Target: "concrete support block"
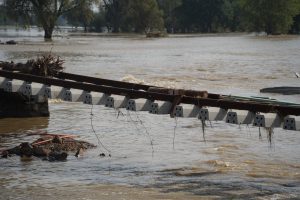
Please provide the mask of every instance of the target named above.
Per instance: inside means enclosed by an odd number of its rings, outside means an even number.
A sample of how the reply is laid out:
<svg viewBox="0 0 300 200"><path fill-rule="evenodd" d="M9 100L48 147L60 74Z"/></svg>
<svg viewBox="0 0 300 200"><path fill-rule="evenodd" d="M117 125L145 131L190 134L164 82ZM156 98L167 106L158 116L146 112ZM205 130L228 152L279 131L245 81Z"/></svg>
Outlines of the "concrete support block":
<svg viewBox="0 0 300 200"><path fill-rule="evenodd" d="M152 101L145 99L131 99L129 100L128 101L126 106L126 110L133 111L150 111L151 107Z"/></svg>
<svg viewBox="0 0 300 200"><path fill-rule="evenodd" d="M10 79L2 78L0 85L0 88L4 90L5 91L7 91L6 86L7 88L7 83L13 81Z"/></svg>
<svg viewBox="0 0 300 200"><path fill-rule="evenodd" d="M44 93L45 97L49 98L50 99L63 99L63 96L65 92L65 89L60 87L54 86L46 86L44 89Z"/></svg>
<svg viewBox="0 0 300 200"><path fill-rule="evenodd" d="M23 81L17 80L9 80L8 82L7 80L4 86L4 91L9 92L17 92L23 94L25 90L25 88L29 88L31 90L28 86L30 84L28 83Z"/></svg>
<svg viewBox="0 0 300 200"><path fill-rule="evenodd" d="M12 90L12 80L11 79L7 79L5 78L1 83L1 89L2 89L6 92L11 92Z"/></svg>
<svg viewBox="0 0 300 200"><path fill-rule="evenodd" d="M259 113L261 114L257 114L254 119L253 125L258 127L262 127L271 128L281 127L283 122L283 118L278 115L279 114L273 113Z"/></svg>
<svg viewBox="0 0 300 200"><path fill-rule="evenodd" d="M32 95L36 95L45 97L47 98L46 94L45 96L45 91L46 87L49 87L46 85L39 84L33 83L31 85L32 92L31 90L32 94Z"/></svg>
<svg viewBox="0 0 300 200"><path fill-rule="evenodd" d="M210 107L206 108L201 108L199 111L198 119L200 120L207 121L205 120L214 121L223 121L226 116L228 111L224 109L220 108Z"/></svg>
<svg viewBox="0 0 300 200"><path fill-rule="evenodd" d="M171 106L172 108L172 103L170 102L161 101L157 101L152 103L151 102L151 107L149 113L154 114L170 114Z"/></svg>
<svg viewBox="0 0 300 200"><path fill-rule="evenodd" d="M6 82L11 81L11 79L7 79L7 78L0 77L0 89L4 89L4 88L6 84Z"/></svg>
<svg viewBox="0 0 300 200"><path fill-rule="evenodd" d="M51 86L46 86L44 92L44 97L46 97L50 99L53 97L52 93Z"/></svg>
<svg viewBox="0 0 300 200"><path fill-rule="evenodd" d="M176 117L193 118L194 116L194 118L198 116L200 109L198 106L191 105L185 104L182 105L178 105L175 107L174 114L175 118Z"/></svg>
<svg viewBox="0 0 300 200"><path fill-rule="evenodd" d="M288 130L300 131L300 116L286 116L284 119L283 125L283 129Z"/></svg>
<svg viewBox="0 0 300 200"><path fill-rule="evenodd" d="M85 92L83 99L83 103L86 104L101 105L105 105L107 101L107 99L109 96L109 95L101 93L93 92Z"/></svg>
<svg viewBox="0 0 300 200"><path fill-rule="evenodd" d="M209 116L209 112L208 108L201 108L199 111L198 119L202 121L205 121L210 120Z"/></svg>
<svg viewBox="0 0 300 200"><path fill-rule="evenodd" d="M125 108L129 99L127 97L116 95L112 95L108 97L107 97L105 105L105 107L114 108L116 109L121 108Z"/></svg>
<svg viewBox="0 0 300 200"><path fill-rule="evenodd" d="M71 94L72 96L70 89L68 88L61 88L57 90L54 90L54 87L51 87L51 91L55 93L57 92L58 94L56 97L56 99L60 99L64 101L71 101Z"/></svg>
<svg viewBox="0 0 300 200"><path fill-rule="evenodd" d="M62 95L62 100L66 101L75 102L83 102L85 95L86 92L85 92L81 90L72 89L68 90L70 89L65 89L63 94Z"/></svg>
<svg viewBox="0 0 300 200"><path fill-rule="evenodd" d="M253 124L254 118L256 114L252 112L241 110L235 110L228 112L225 121L226 123L237 124Z"/></svg>
<svg viewBox="0 0 300 200"><path fill-rule="evenodd" d="M32 94L32 87L31 83L24 83L23 87L21 89L22 94L26 96L31 96Z"/></svg>

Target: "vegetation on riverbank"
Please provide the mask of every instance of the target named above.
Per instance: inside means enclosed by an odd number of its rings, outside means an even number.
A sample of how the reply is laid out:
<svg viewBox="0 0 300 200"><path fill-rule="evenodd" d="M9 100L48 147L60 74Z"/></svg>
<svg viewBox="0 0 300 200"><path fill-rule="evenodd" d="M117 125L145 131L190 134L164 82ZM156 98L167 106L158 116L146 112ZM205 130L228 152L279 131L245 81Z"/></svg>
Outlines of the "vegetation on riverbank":
<svg viewBox="0 0 300 200"><path fill-rule="evenodd" d="M300 1L296 0L187 0L146 0L142 1L138 0L57 0L38 1L28 0L6 0L0 8L0 25L11 24L16 22L23 25L34 24L41 26L45 32L45 38L51 38L54 27L59 23L71 25L76 27L83 26L85 31L94 31L98 32L105 31L116 33L125 32L145 33L154 32L183 33L212 33L246 31L264 32L271 35L291 33L296 34L300 34Z"/></svg>

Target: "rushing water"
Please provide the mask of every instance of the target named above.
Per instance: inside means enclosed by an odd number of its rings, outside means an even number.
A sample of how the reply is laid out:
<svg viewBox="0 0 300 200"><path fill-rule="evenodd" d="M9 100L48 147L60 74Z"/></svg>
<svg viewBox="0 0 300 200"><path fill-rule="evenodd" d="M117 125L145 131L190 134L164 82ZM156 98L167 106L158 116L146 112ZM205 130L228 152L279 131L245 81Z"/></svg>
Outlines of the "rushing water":
<svg viewBox="0 0 300 200"><path fill-rule="evenodd" d="M102 142L113 157L99 158L99 152L109 153L100 145L97 149L88 151L79 159L69 155L67 162L48 162L35 159L29 162L22 162L16 157L0 160L0 199L100 199L137 199L144 198L155 199L164 197L162 193L144 193L147 189L175 194L164 198L174 199L195 198L215 198L300 199L300 136L298 132L275 129L272 145L268 144L267 135L263 130L263 136L260 140L258 128L230 125L223 122L214 122L206 128L204 143L201 124L197 119L181 119L175 120L166 115L158 116L149 114L145 112L129 113L124 110L117 111L98 106L93 107L78 103L66 103L58 101L50 101L51 116L47 118L25 119L0 119L0 148L13 147L24 141L31 141L36 138L25 133L41 130L56 133L76 134L83 140L98 144L91 126L91 109L93 113L93 125ZM69 36L65 34L55 38L53 42L43 42L39 32L28 33L6 32L2 30L0 34L0 41L12 39L19 41L17 46L0 45L0 60L9 61L23 61L50 52L60 56L65 60L66 71L74 73L118 80L127 80L152 84L161 86L203 90L216 93L240 95L260 95L258 89L275 86L300 86L300 80L295 77L294 72L300 71L300 37L258 37L251 35L186 35L155 39L147 39L142 36L130 35L117 36L91 35L82 36L78 35ZM285 96L271 95L278 99L299 103L300 95ZM108 191L106 195L98 191Z"/></svg>

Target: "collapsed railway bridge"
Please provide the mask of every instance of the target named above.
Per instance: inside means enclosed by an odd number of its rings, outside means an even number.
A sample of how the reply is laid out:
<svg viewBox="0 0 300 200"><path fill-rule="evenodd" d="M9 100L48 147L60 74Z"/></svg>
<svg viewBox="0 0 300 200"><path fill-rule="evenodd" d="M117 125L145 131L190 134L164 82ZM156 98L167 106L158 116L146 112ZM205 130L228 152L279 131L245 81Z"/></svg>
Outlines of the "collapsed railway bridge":
<svg viewBox="0 0 300 200"><path fill-rule="evenodd" d="M300 131L300 104L278 101L274 99L259 97L247 97L213 94L206 91L201 91L163 88L149 85L138 84L85 76L62 72L58 72L50 76L35 75L7 70L0 69L0 118L7 117L22 117L49 116L48 103L48 99L61 99L68 102L82 102L85 104L100 105L111 108L118 109L123 108L130 111L148 111L149 113L159 115L168 114L173 117L197 118L203 122L208 121L222 121L233 124L243 124L252 125L258 127L274 128L281 127L287 130Z"/></svg>

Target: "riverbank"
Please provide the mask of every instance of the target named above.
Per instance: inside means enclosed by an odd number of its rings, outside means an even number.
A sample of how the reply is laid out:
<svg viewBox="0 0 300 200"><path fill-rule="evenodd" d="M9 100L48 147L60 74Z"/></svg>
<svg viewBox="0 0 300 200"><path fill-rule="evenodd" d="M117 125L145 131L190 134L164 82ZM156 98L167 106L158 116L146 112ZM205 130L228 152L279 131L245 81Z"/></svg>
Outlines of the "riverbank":
<svg viewBox="0 0 300 200"><path fill-rule="evenodd" d="M182 38L205 37L224 37L229 36L227 37L240 36L252 36L261 38L280 39L291 39L300 37L300 34L288 34L272 35L268 35L263 32L254 33L256 32L222 32L220 33L171 33L163 34L163 37L153 37L155 38L162 38L166 37L177 38ZM147 34L128 33L124 32L120 33L102 32L84 32L82 27L77 29L67 26L63 27L56 28L53 35L53 40L58 39L66 37L106 37L141 38L146 38ZM41 28L34 26L29 29L18 28L13 26L0 26L0 37L12 37L16 36L21 37L40 37L42 40L44 32ZM149 39L154 39L151 36Z"/></svg>

